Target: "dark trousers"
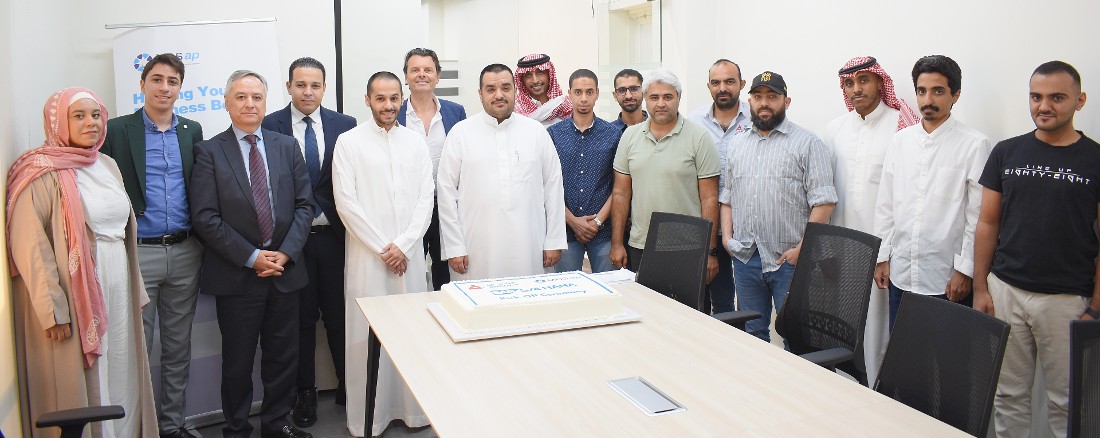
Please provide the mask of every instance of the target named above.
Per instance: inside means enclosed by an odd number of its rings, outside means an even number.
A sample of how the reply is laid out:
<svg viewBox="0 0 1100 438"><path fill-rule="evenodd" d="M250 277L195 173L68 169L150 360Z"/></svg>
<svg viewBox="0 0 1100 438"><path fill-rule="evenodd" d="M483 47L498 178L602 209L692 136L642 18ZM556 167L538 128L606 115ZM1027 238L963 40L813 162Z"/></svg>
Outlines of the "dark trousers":
<svg viewBox="0 0 1100 438"><path fill-rule="evenodd" d="M438 209L438 204L436 203L429 226L426 232L424 240L425 251L430 255L431 264L430 269L434 290L440 290L442 286L450 281L449 266L447 260L441 258L441 248Z"/></svg>
<svg viewBox="0 0 1100 438"><path fill-rule="evenodd" d="M300 316L298 369L296 382L299 391L315 387L315 364L316 328L318 320L323 320L327 337L328 345L338 380L338 392L344 390L345 348L344 275L345 257L344 233L330 227L320 232L310 234L303 250L309 281L308 285L299 291L299 312Z"/></svg>
<svg viewBox="0 0 1100 438"><path fill-rule="evenodd" d="M708 291L712 306L712 313L730 312L734 310L734 299L735 291L732 259L728 252L724 248L720 246L717 252L717 260L719 267L717 275L708 286ZM723 241L721 235L719 235L719 242Z"/></svg>
<svg viewBox="0 0 1100 438"><path fill-rule="evenodd" d="M298 349L292 347L298 344L298 313L299 297L297 292L283 293L270 284L266 293L252 293L241 295L216 295L216 310L222 341L222 357L221 396L223 413L226 423L222 433L226 436L248 436L252 429L248 419L253 393L252 372L254 367L256 347L259 342L261 353L261 381L264 389L261 412L261 427L263 431L275 431L288 424L287 415L291 410L295 396L295 375L297 367Z"/></svg>
<svg viewBox="0 0 1100 438"><path fill-rule="evenodd" d="M634 248L628 244L625 245L627 252L628 261L627 262L630 271L637 272L641 262L644 253L643 249Z"/></svg>

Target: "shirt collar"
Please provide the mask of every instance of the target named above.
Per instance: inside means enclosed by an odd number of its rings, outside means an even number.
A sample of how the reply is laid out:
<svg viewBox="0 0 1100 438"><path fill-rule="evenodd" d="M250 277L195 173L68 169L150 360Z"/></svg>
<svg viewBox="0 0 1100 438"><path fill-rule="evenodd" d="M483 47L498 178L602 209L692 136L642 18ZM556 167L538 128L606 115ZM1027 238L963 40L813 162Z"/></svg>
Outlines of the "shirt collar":
<svg viewBox="0 0 1100 438"><path fill-rule="evenodd" d="M243 141L244 137L250 133L243 130L235 125L231 125L235 135L235 138L239 141ZM263 129L259 127L252 134L257 136L260 141L262 141L263 137L262 133Z"/></svg>
<svg viewBox="0 0 1100 438"><path fill-rule="evenodd" d="M158 128L154 122L150 119L144 108L143 108L141 112L145 128L149 132L160 132ZM170 128L165 132L174 130L178 122L178 117L173 113Z"/></svg>
<svg viewBox="0 0 1100 438"><path fill-rule="evenodd" d="M483 111L481 114L484 121L491 126L496 127L503 127L508 125L518 116L522 116L513 111L503 122L498 122L496 118Z"/></svg>
<svg viewBox="0 0 1100 438"><path fill-rule="evenodd" d="M421 120L414 109L411 98L406 99L406 119L412 118L410 119ZM433 95L432 97L436 108L435 117L434 115L433 120L436 118L441 118L441 105L437 96Z"/></svg>
<svg viewBox="0 0 1100 438"><path fill-rule="evenodd" d="M869 125L873 125L879 121L882 118L883 114L887 112L885 108L888 108L884 101L880 101L876 108L864 118L859 115L853 108L852 112L856 114L855 115L862 122Z"/></svg>
<svg viewBox="0 0 1100 438"><path fill-rule="evenodd" d="M785 117L783 121L769 132L769 136L774 132L779 132L785 134L789 134L791 127L789 118ZM759 132L755 124L751 124L750 130L757 135L763 137Z"/></svg>
<svg viewBox="0 0 1100 438"><path fill-rule="evenodd" d="M620 111L618 115L617 121L625 125L625 122L622 117L622 111ZM643 115L643 122L648 120L648 115L647 111L643 110L642 109Z"/></svg>
<svg viewBox="0 0 1100 438"><path fill-rule="evenodd" d="M734 121L735 122L742 117L748 117L749 115L747 110L748 106L746 102L739 100L738 103L738 114L735 116ZM716 119L714 116L715 105L713 103L708 106L704 114L704 118L711 121L715 121ZM735 125L736 123L730 124Z"/></svg>
<svg viewBox="0 0 1100 438"><path fill-rule="evenodd" d="M677 115L677 119L676 123L672 129L665 137L669 137L681 133L679 132L683 129L685 120L684 115L678 112ZM644 123L643 133L650 134L650 125L648 117Z"/></svg>
<svg viewBox="0 0 1100 438"><path fill-rule="evenodd" d="M314 124L320 123L320 106L312 113L308 115L303 113L295 106L291 102L290 107L292 119L292 123L297 123L302 122L303 118L309 116Z"/></svg>
<svg viewBox="0 0 1100 438"><path fill-rule="evenodd" d="M922 126L919 131L924 138L936 140L946 136L951 132L958 122L951 114L945 122L938 127L931 133L927 133Z"/></svg>

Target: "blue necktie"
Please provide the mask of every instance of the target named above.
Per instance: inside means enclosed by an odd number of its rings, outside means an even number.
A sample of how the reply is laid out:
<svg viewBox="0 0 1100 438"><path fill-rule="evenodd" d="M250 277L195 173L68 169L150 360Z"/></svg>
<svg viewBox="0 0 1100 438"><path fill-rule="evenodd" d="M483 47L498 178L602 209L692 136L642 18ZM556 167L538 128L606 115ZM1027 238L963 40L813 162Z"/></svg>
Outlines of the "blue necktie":
<svg viewBox="0 0 1100 438"><path fill-rule="evenodd" d="M312 187L316 187L320 177L320 168L318 146L316 134L312 126L312 120L308 115L302 119L306 123L305 138L305 159Z"/></svg>

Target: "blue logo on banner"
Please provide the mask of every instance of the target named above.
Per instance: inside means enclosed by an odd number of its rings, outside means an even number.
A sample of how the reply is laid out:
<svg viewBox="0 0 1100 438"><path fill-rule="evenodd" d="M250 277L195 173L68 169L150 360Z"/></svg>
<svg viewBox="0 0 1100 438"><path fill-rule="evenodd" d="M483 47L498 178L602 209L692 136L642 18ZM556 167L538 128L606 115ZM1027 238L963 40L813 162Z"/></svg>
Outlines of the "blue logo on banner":
<svg viewBox="0 0 1100 438"><path fill-rule="evenodd" d="M152 60L152 56L146 53L139 54L134 60L134 69L138 71L142 71L146 63Z"/></svg>

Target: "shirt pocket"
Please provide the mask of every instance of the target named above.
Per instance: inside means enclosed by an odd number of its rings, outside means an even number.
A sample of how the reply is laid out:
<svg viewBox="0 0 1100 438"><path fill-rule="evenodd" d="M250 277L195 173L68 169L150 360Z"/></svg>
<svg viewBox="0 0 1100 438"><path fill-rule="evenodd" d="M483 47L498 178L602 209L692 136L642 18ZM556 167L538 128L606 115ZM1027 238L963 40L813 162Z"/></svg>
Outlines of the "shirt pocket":
<svg viewBox="0 0 1100 438"><path fill-rule="evenodd" d="M871 184L879 184L881 180L883 165L881 164L872 164L868 166L871 168L868 170L867 181Z"/></svg>
<svg viewBox="0 0 1100 438"><path fill-rule="evenodd" d="M966 169L945 168L941 168L933 171L928 185L932 188L928 194L930 199L935 199L948 200L952 202L961 202L966 194Z"/></svg>

